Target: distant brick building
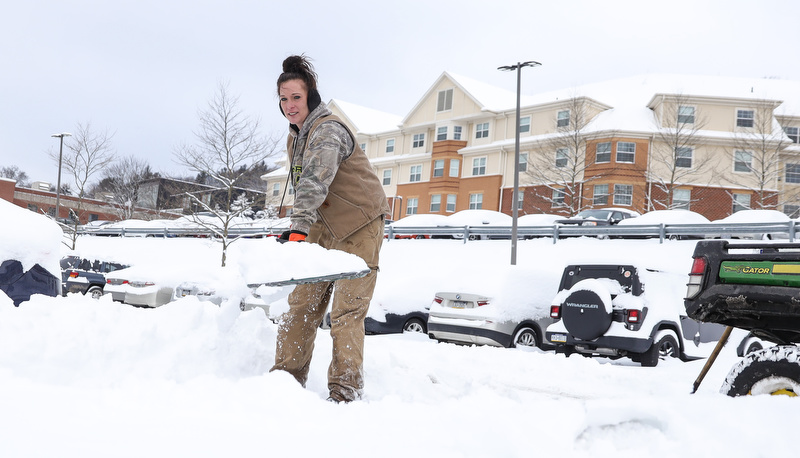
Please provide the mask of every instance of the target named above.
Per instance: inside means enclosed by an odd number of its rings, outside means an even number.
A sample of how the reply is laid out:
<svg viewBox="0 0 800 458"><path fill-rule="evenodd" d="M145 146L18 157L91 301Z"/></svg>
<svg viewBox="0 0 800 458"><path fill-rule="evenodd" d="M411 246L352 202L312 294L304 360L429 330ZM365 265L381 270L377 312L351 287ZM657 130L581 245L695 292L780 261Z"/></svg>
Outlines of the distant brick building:
<svg viewBox="0 0 800 458"><path fill-rule="evenodd" d="M45 191L38 189L25 188L16 186L16 181L3 178L0 178L0 198L16 205L38 213L44 213L55 217L57 196L55 192ZM72 212L77 214L80 223L85 224L90 221L101 220L115 221L119 219L115 210L115 204L93 199L85 198L79 203L78 197L60 195L60 210L58 215L59 219L69 219Z"/></svg>

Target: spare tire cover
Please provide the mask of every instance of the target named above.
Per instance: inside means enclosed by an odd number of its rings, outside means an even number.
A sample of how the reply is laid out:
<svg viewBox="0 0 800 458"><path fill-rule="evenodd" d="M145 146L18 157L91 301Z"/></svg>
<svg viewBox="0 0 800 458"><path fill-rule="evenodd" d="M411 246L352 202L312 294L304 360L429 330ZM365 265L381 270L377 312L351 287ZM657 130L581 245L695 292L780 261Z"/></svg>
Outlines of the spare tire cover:
<svg viewBox="0 0 800 458"><path fill-rule="evenodd" d="M611 311L611 297L606 287L596 280L588 279L575 284L561 307L562 318L566 328L573 337L583 340L593 340L602 335L608 330L612 321Z"/></svg>

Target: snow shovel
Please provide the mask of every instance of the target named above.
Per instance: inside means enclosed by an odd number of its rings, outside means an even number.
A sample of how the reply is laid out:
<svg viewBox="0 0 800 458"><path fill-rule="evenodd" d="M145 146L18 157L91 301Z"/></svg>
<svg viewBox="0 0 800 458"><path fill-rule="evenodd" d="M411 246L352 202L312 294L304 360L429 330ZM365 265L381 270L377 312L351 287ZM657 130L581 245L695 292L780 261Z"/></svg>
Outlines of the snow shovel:
<svg viewBox="0 0 800 458"><path fill-rule="evenodd" d="M696 393L697 390L702 381L707 374L714 362L729 338L733 328L732 326L727 326L725 329L716 346L708 358L703 368L694 383L693 386L692 394Z"/></svg>
<svg viewBox="0 0 800 458"><path fill-rule="evenodd" d="M347 272L324 275L299 278L292 278L284 280L272 281L268 282L248 283L248 287L252 288L256 288L260 286L269 286L274 287L281 286L305 284L311 283L326 282L347 279L354 279L363 277L370 273L371 269L366 269L359 271Z"/></svg>

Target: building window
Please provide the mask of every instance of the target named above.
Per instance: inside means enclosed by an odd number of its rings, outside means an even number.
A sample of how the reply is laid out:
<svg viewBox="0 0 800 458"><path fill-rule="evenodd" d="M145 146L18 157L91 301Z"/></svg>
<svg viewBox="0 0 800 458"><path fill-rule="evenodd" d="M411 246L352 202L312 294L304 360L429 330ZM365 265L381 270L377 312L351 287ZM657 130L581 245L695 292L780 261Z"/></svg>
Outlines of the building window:
<svg viewBox="0 0 800 458"><path fill-rule="evenodd" d="M456 208L456 203L457 195L453 194L447 194L446 212L451 212L449 213L455 212Z"/></svg>
<svg viewBox="0 0 800 458"><path fill-rule="evenodd" d="M450 161L449 176L452 177L458 177L460 173L459 169L460 167L460 160L458 159L451 159Z"/></svg>
<svg viewBox="0 0 800 458"><path fill-rule="evenodd" d="M735 213L741 210L746 210L750 208L750 194L743 194L733 193L733 201L732 212Z"/></svg>
<svg viewBox="0 0 800 458"><path fill-rule="evenodd" d="M27 209L34 212L38 213L39 209L37 205L33 204L27 204Z"/></svg>
<svg viewBox="0 0 800 458"><path fill-rule="evenodd" d="M385 169L383 172L383 185L390 185L391 183L392 169Z"/></svg>
<svg viewBox="0 0 800 458"><path fill-rule="evenodd" d="M274 185L273 183L273 188L272 195L275 196L279 196L280 194L280 183L275 183Z"/></svg>
<svg viewBox="0 0 800 458"><path fill-rule="evenodd" d="M438 127L437 130L437 135L436 140L438 141L442 141L447 140L447 135L448 127L444 126L442 127Z"/></svg>
<svg viewBox="0 0 800 458"><path fill-rule="evenodd" d="M418 198L408 198L407 203L406 214L409 215L417 214L418 210Z"/></svg>
<svg viewBox="0 0 800 458"><path fill-rule="evenodd" d="M488 138L489 134L489 123L479 123L477 124L476 125L476 139L484 138Z"/></svg>
<svg viewBox="0 0 800 458"><path fill-rule="evenodd" d="M734 156L734 172L750 172L752 169L752 153L745 151L735 151Z"/></svg>
<svg viewBox="0 0 800 458"><path fill-rule="evenodd" d="M461 140L462 136L462 126L454 126L453 129L453 139L456 140Z"/></svg>
<svg viewBox="0 0 800 458"><path fill-rule="evenodd" d="M687 124L693 124L695 121L695 107L691 106L679 106L678 109L678 120L677 118L678 123Z"/></svg>
<svg viewBox="0 0 800 458"><path fill-rule="evenodd" d="M633 163L635 160L635 156L636 144L632 142L617 142L617 147L616 162L621 163Z"/></svg>
<svg viewBox="0 0 800 458"><path fill-rule="evenodd" d="M800 217L800 205L792 205L788 204L783 206L783 212L791 218L794 219L798 218L799 215Z"/></svg>
<svg viewBox="0 0 800 458"><path fill-rule="evenodd" d="M800 129L797 127L785 127L784 130L786 134L793 143L800 143Z"/></svg>
<svg viewBox="0 0 800 458"><path fill-rule="evenodd" d="M565 206L564 200L565 198L565 193L563 189L553 189L551 197L552 203L552 207L561 207Z"/></svg>
<svg viewBox="0 0 800 458"><path fill-rule="evenodd" d="M599 184L593 186L593 205L607 205L609 192L608 184Z"/></svg>
<svg viewBox="0 0 800 458"><path fill-rule="evenodd" d="M597 144L596 151L596 163L609 163L611 160L611 142L602 142Z"/></svg>
<svg viewBox="0 0 800 458"><path fill-rule="evenodd" d="M677 147L675 151L675 166L683 168L692 168L693 148L689 147Z"/></svg>
<svg viewBox="0 0 800 458"><path fill-rule="evenodd" d="M564 111L559 111L557 114L557 127L568 127L570 123L570 111L568 110L562 110Z"/></svg>
<svg viewBox="0 0 800 458"><path fill-rule="evenodd" d="M672 209L683 209L688 210L690 209L691 195L691 189L673 189Z"/></svg>
<svg viewBox="0 0 800 458"><path fill-rule="evenodd" d="M754 123L754 110L737 110L737 116L736 123L737 127L753 127Z"/></svg>
<svg viewBox="0 0 800 458"><path fill-rule="evenodd" d="M486 157L482 157L480 158L474 158L473 160L472 175L475 176L486 175Z"/></svg>
<svg viewBox="0 0 800 458"><path fill-rule="evenodd" d="M367 151L367 143L361 143L360 146L361 150L366 153Z"/></svg>
<svg viewBox="0 0 800 458"><path fill-rule="evenodd" d="M614 205L625 206L632 206L633 185L614 185L614 196L613 201Z"/></svg>
<svg viewBox="0 0 800 458"><path fill-rule="evenodd" d="M424 147L424 142L425 136L424 132L419 134L414 134L413 139L412 147L415 148L419 148Z"/></svg>
<svg viewBox="0 0 800 458"><path fill-rule="evenodd" d="M565 168L568 164L568 148L559 148L556 150L555 161L555 167L560 168Z"/></svg>
<svg viewBox="0 0 800 458"><path fill-rule="evenodd" d="M446 162L443 159L439 160L435 160L433 164L434 164L433 169L433 177L443 177L444 175L444 162Z"/></svg>
<svg viewBox="0 0 800 458"><path fill-rule="evenodd" d="M436 195L431 195L431 199L430 210L431 213L436 213L440 212L441 206L441 195L439 194L434 194Z"/></svg>
<svg viewBox="0 0 800 458"><path fill-rule="evenodd" d="M481 193L477 193L475 194L470 194L469 209L482 209L482 202L483 194Z"/></svg>
<svg viewBox="0 0 800 458"><path fill-rule="evenodd" d="M519 130L520 133L526 133L530 132L531 122L531 118L529 115L528 117L524 117L520 119Z"/></svg>
<svg viewBox="0 0 800 458"><path fill-rule="evenodd" d="M395 140L393 139L388 139L386 142L386 146L385 150L386 154L391 154L394 152L395 146Z"/></svg>
<svg viewBox="0 0 800 458"><path fill-rule="evenodd" d="M422 165L415 165L410 167L410 172L409 181L412 182L420 182L421 180Z"/></svg>
<svg viewBox="0 0 800 458"><path fill-rule="evenodd" d="M785 166L785 183L800 183L800 164L794 163L787 163Z"/></svg>
<svg viewBox="0 0 800 458"><path fill-rule="evenodd" d="M518 168L519 172L525 172L527 171L528 159L528 154L526 153L520 153L519 158L519 163Z"/></svg>
<svg viewBox="0 0 800 458"><path fill-rule="evenodd" d="M518 211L523 209L524 195L524 191L520 190L517 194L517 207Z"/></svg>
<svg viewBox="0 0 800 458"><path fill-rule="evenodd" d="M438 92L437 108L437 112L448 111L452 109L453 97L453 89L443 90Z"/></svg>

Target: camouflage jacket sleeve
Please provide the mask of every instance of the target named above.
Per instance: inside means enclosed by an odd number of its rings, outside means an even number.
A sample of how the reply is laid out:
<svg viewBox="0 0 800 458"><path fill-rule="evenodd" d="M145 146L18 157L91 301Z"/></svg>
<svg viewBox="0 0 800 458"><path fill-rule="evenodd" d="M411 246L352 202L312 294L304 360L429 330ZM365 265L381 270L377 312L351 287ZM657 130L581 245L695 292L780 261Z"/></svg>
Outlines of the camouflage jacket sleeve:
<svg viewBox="0 0 800 458"><path fill-rule="evenodd" d="M349 157L352 153L354 146L353 140L345 128L335 121L321 123L312 133L308 141L306 149L302 154L302 169L295 185L295 196L293 210L291 217L292 229L308 233L311 226L317 219L317 210L323 203L327 197L328 191L342 161Z"/></svg>

